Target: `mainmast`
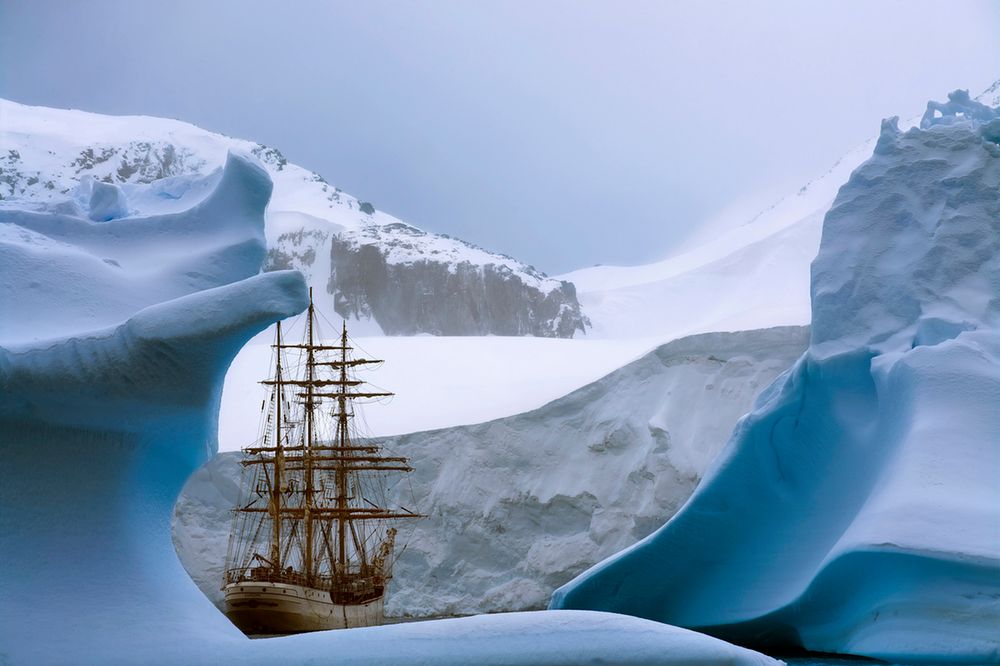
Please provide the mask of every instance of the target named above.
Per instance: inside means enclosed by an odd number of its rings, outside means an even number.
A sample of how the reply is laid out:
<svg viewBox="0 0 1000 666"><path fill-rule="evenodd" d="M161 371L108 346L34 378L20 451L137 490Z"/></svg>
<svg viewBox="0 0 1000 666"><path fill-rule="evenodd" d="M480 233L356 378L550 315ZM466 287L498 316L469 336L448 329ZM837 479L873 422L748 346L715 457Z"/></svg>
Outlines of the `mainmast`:
<svg viewBox="0 0 1000 666"><path fill-rule="evenodd" d="M281 437L282 419L282 399L283 395L281 353L281 322L279 321L276 328L276 369L274 390L276 406L275 441L275 449L273 479L271 490L270 504L272 524L272 541L270 551L270 560L275 570L281 570L281 522L283 470L284 463L283 446Z"/></svg>
<svg viewBox="0 0 1000 666"><path fill-rule="evenodd" d="M346 527L349 520L347 509L347 481L346 466L343 462L346 458L348 442L348 425L347 402L347 345L346 322L342 326L340 377L338 400L338 433L337 440L338 456L341 460L337 466L336 475L337 507L343 517L338 519L338 548L336 572L347 571L346 540Z"/></svg>
<svg viewBox="0 0 1000 666"><path fill-rule="evenodd" d="M314 308L312 296L312 287L310 287L307 326L308 345L307 350L307 368L305 405L306 429L304 464L305 469L304 508L305 538L304 568L307 581L311 583L314 575L313 556L313 544L314 540L312 512L314 501L313 449L314 445L314 397L315 375L314 326Z"/></svg>

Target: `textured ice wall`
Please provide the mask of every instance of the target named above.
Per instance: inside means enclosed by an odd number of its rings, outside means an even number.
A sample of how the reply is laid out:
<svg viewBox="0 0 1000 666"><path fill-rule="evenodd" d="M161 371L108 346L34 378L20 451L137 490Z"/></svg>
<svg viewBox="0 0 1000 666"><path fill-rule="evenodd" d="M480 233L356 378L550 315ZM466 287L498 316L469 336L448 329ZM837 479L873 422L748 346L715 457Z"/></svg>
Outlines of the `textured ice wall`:
<svg viewBox="0 0 1000 666"><path fill-rule="evenodd" d="M534 613L322 633L265 641L247 640L199 591L179 563L171 543L170 522L174 502L188 476L215 452L219 403L225 369L246 340L272 322L303 310L307 301L303 276L291 270L257 275L264 255L263 216L272 186L266 172L245 158L230 157L221 179L208 199L188 210L152 217L106 219L121 212L118 192L92 197L100 223L83 218L81 210L30 212L8 208L0 212L0 322L0 649L1 664L190 664L249 663L451 664L714 663L775 663L764 657L695 633L642 620L597 613Z"/></svg>
<svg viewBox="0 0 1000 666"><path fill-rule="evenodd" d="M611 610L690 627L749 644L780 643L893 659L996 661L1000 646L1000 329L1000 114L956 92L945 105L931 104L920 128L901 133L894 120L886 121L872 158L853 173L825 219L822 246L812 268L812 342L806 354L761 396L754 409L737 427L725 452L682 510L661 529L639 544L601 563L554 593L551 607Z"/></svg>
<svg viewBox="0 0 1000 666"><path fill-rule="evenodd" d="M808 328L786 327L756 331L705 334L673 341L598 380L536 410L484 423L409 434L381 440L388 449L415 460L415 471L391 490L399 504L418 507L428 518L402 527L397 543L405 544L397 564L386 611L393 615L426 616L543 609L552 591L595 563L648 535L681 506L724 443L736 420L749 410L757 393L792 363L808 346ZM237 503L241 469L238 453L223 453L195 473L185 487L175 511L175 543L182 562L199 586L217 605L222 603L220 587L233 506Z"/></svg>

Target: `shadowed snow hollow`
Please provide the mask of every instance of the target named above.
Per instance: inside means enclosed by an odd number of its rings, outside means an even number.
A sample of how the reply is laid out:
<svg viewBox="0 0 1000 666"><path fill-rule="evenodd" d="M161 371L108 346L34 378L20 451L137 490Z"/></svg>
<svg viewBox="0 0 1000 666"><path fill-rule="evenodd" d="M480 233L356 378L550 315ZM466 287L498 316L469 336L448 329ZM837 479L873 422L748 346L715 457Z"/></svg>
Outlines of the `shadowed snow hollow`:
<svg viewBox="0 0 1000 666"><path fill-rule="evenodd" d="M552 607L610 610L700 629L740 642L797 644L816 650L898 659L996 661L1000 650L1000 486L997 481L1000 458L1000 114L958 91L944 104L931 103L920 127L901 133L895 120L885 121L872 158L853 173L825 218L821 248L812 268L812 331L810 348L792 368L763 393L691 499L669 523L639 544L601 563L554 593Z"/></svg>

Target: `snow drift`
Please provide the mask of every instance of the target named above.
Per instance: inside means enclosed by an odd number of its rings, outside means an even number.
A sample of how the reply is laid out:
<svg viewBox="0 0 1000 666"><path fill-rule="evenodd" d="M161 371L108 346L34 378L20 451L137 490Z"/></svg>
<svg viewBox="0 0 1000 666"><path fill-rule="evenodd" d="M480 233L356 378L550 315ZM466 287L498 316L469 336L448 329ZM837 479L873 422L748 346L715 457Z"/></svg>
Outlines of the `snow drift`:
<svg viewBox="0 0 1000 666"><path fill-rule="evenodd" d="M371 332L390 335L532 335L548 337L571 337L588 326L571 283L551 278L517 260L444 235L431 234L407 224L331 186L321 176L288 162L277 149L212 133L183 122L161 118L107 115L27 106L0 99L0 202L15 200L17 205L56 206L101 221L135 215L154 215L185 210L212 191L228 151L252 154L262 164L276 186L266 216L267 270L297 269L303 272L321 307L344 317Z"/></svg>
<svg viewBox="0 0 1000 666"><path fill-rule="evenodd" d="M480 424L379 439L385 447L413 459L415 470L394 492L393 501L409 506L412 501L428 518L404 527L399 542L404 544L387 602L390 615L428 616L543 608L552 590L596 562L648 535L682 504L723 444L734 423L749 409L755 396L804 351L809 331L798 326L746 332L702 335L671 342L602 378L540 408L525 413ZM176 506L174 536L180 559L199 586L217 605L233 507L237 501L241 470L238 453L221 454L192 476Z"/></svg>
<svg viewBox="0 0 1000 666"><path fill-rule="evenodd" d="M775 663L765 657L692 632L642 620L599 613L541 612L323 633L264 641L249 641L215 609L184 572L171 545L170 522L174 503L187 477L215 452L219 400L226 368L244 341L274 321L299 312L306 306L306 284L299 272L285 271L257 275L264 252L264 211L272 187L266 172L245 158L232 157L203 203L169 214L139 218L121 217L120 194L99 186L95 191L99 222L81 218L78 211L0 211L0 266L4 308L0 341L0 530L0 662L7 664L86 663L315 663L334 654L346 664L448 664L719 663Z"/></svg>
<svg viewBox="0 0 1000 666"><path fill-rule="evenodd" d="M553 594L551 607L609 610L691 627L741 642L797 644L813 650L859 654L890 659L996 661L1000 652L1000 486L996 483L1000 462L1000 113L957 91L943 104L931 103L919 127L901 133L895 119L884 122L873 156L850 176L825 219L820 251L812 267L812 330L810 347L798 362L763 393L691 499L669 523L639 544L597 565Z"/></svg>

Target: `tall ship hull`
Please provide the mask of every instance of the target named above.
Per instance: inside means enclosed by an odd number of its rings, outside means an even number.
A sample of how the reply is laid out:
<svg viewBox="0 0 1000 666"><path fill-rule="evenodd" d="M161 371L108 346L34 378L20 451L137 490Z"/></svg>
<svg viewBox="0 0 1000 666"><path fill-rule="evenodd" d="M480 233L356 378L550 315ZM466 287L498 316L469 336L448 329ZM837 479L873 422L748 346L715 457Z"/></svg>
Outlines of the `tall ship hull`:
<svg viewBox="0 0 1000 666"><path fill-rule="evenodd" d="M225 613L246 634L282 634L378 625L384 622L384 600L394 561L395 521L422 517L404 507L390 508L387 498L393 474L412 471L405 457L389 455L355 428L356 402L391 397L391 393L366 386L353 373L382 361L354 357L345 324L337 341L324 342L318 332L316 315L311 298L302 343L285 343L280 322L276 326L272 374L260 383L268 388L268 398L261 402L261 436L243 451L240 498L234 512L224 579Z"/></svg>
<svg viewBox="0 0 1000 666"><path fill-rule="evenodd" d="M228 584L224 587L226 615L240 630L249 635L284 634L336 629L376 626L384 623L384 594L363 603L339 604L333 602L329 591L316 589L288 583L261 583L248 581Z"/></svg>

